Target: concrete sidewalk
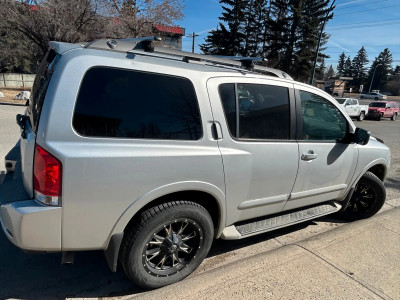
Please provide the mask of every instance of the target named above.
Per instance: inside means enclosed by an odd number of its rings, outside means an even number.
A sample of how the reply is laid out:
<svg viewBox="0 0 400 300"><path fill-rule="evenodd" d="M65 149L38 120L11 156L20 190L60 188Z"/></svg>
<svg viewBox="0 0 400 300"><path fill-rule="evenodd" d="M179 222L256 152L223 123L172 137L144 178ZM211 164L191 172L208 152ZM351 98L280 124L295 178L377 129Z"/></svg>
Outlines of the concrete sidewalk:
<svg viewBox="0 0 400 300"><path fill-rule="evenodd" d="M369 219L347 224L305 240L293 244L285 245L275 250L262 253L229 265L212 270L192 277L173 285L146 293L138 294L134 297L124 297L124 299L240 299L348 299L400 299L400 208L395 208L379 214Z"/></svg>

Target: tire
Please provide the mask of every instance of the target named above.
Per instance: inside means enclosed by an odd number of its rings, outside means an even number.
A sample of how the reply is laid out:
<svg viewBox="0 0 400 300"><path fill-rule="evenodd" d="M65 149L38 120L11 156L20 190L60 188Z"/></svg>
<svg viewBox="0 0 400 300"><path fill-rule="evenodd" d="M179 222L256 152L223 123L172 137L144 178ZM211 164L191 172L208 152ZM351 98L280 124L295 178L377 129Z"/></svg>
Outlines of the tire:
<svg viewBox="0 0 400 300"><path fill-rule="evenodd" d="M385 202L386 196L386 191L382 181L371 172L366 172L361 178L357 184L355 188L354 192L348 206L342 211L337 214L337 217L343 219L347 221L353 221L368 218L376 214L382 207Z"/></svg>
<svg viewBox="0 0 400 300"><path fill-rule="evenodd" d="M136 284L145 289L153 289L168 285L179 281L191 274L200 264L206 256L211 246L214 234L213 223L209 213L206 209L197 203L186 201L173 201L155 206L141 213L140 219L130 225L125 232L124 238L121 245L119 260L128 278Z"/></svg>
<svg viewBox="0 0 400 300"><path fill-rule="evenodd" d="M392 121L395 121L397 116L396 112L391 118Z"/></svg>
<svg viewBox="0 0 400 300"><path fill-rule="evenodd" d="M365 117L365 113L363 112L361 112L357 119L359 121L363 121Z"/></svg>
<svg viewBox="0 0 400 300"><path fill-rule="evenodd" d="M379 101L377 100L381 100L377 97L375 97L374 100Z"/></svg>
<svg viewBox="0 0 400 300"><path fill-rule="evenodd" d="M360 99L365 99L365 97L363 96L361 96Z"/></svg>
<svg viewBox="0 0 400 300"><path fill-rule="evenodd" d="M379 116L377 118L378 121L382 121L381 120L383 116L382 112L380 115L379 113Z"/></svg>

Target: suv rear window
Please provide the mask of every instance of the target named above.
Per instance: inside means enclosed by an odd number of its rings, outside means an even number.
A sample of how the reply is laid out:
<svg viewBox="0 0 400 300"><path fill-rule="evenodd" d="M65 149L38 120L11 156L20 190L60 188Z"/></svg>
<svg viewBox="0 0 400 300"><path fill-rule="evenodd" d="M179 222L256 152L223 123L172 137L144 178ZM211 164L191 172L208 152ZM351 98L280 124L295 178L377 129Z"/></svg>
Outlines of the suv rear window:
<svg viewBox="0 0 400 300"><path fill-rule="evenodd" d="M32 130L36 132L42 108L47 90L50 80L55 68L56 62L58 61L59 55L51 48L46 54L40 65L37 73L35 79L32 90L31 96L29 101L28 114L29 114L32 128Z"/></svg>
<svg viewBox="0 0 400 300"><path fill-rule="evenodd" d="M137 71L99 67L95 67L86 72L78 94L73 120L73 127L81 136L96 137L128 138L182 140L199 140L202 135L201 119L195 91L191 81L185 78L157 74Z"/></svg>

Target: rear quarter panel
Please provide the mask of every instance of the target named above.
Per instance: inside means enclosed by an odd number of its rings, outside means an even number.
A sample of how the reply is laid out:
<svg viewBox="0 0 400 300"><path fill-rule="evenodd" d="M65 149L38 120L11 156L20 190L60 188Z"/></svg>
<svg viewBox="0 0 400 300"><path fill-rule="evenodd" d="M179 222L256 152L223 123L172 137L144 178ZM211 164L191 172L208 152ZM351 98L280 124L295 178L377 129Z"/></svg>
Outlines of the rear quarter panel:
<svg viewBox="0 0 400 300"><path fill-rule="evenodd" d="M37 138L38 143L44 146L63 163L62 224L62 250L73 250L105 249L112 233L121 232L135 212L155 198L169 193L184 190L201 190L209 193L215 197L219 203L221 211L225 211L224 180L221 156L217 147L217 142L212 139L211 126L213 120L205 87L205 78L191 72L168 66L152 65L139 58L128 60L120 54L102 51L102 57L98 57L98 51L86 49L68 52L60 61L57 83L49 92L54 99L42 112L42 117L45 122L40 122ZM72 127L73 110L81 81L87 69L96 65L141 70L145 71L162 72L191 79L198 97L203 127L203 138L198 141L176 141L100 138L90 138L79 136ZM224 225L225 214L220 217Z"/></svg>

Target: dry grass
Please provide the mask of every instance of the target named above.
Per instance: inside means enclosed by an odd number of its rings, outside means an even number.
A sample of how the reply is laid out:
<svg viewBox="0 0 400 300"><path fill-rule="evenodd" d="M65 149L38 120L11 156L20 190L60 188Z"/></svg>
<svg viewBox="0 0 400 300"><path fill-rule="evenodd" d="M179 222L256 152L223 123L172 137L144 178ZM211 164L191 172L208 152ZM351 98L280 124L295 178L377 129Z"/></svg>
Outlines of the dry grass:
<svg viewBox="0 0 400 300"><path fill-rule="evenodd" d="M4 95L4 97L0 98L0 102L12 103L19 104L25 104L26 102L26 100L14 100L15 96L20 92L25 90L29 90L27 91L31 90L27 88L23 89L19 88L15 89L7 88L0 88L0 93L1 91Z"/></svg>

